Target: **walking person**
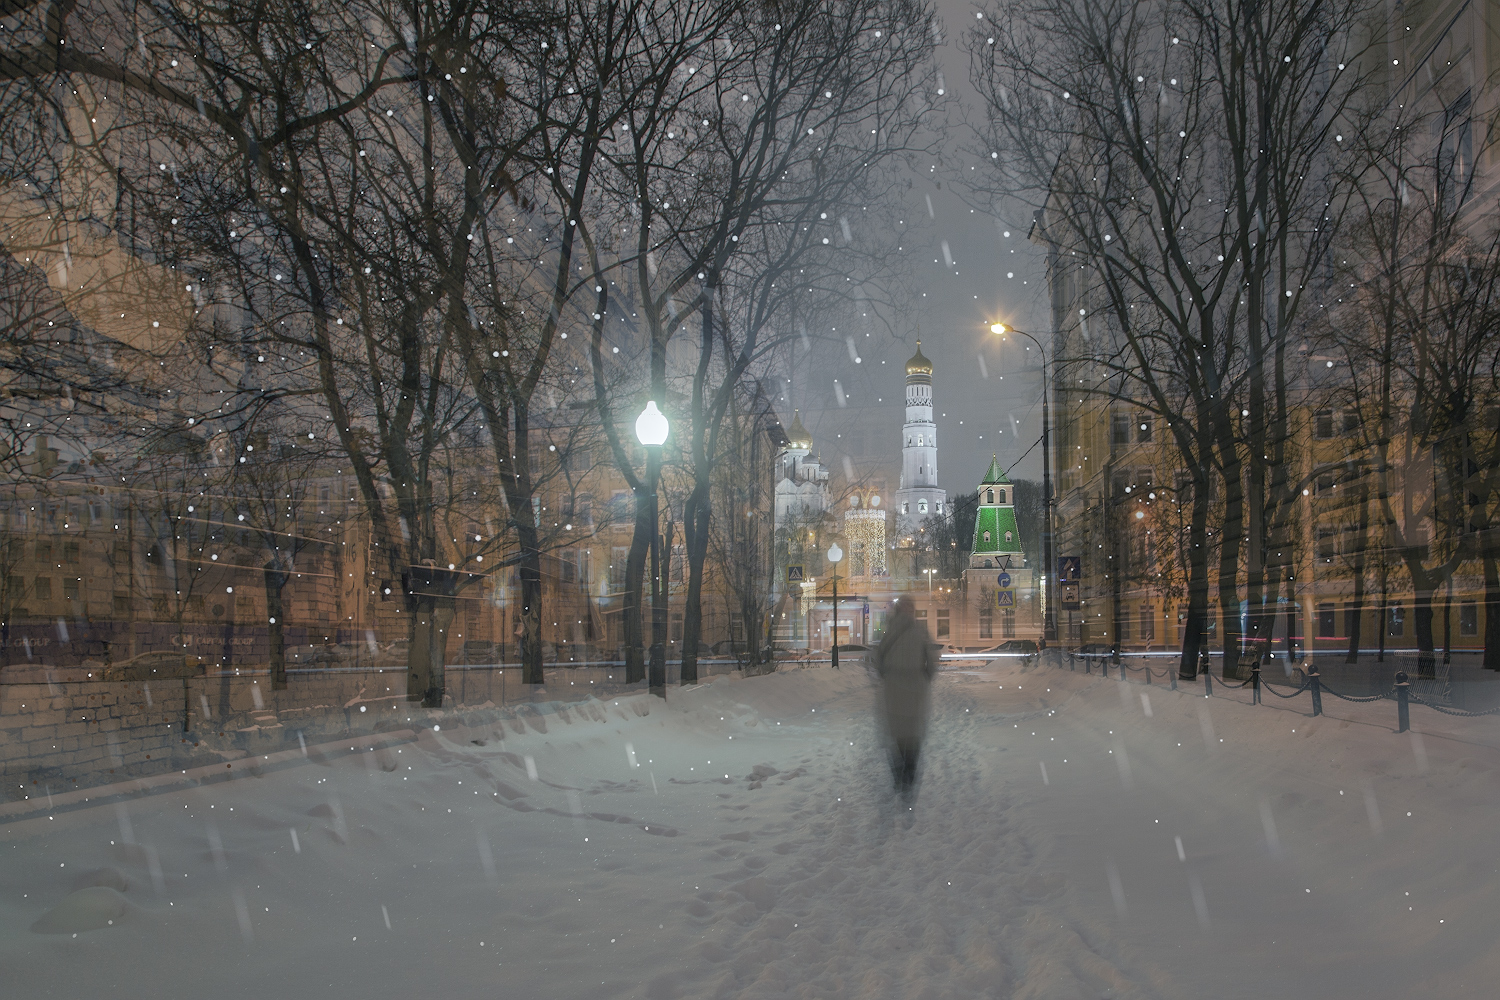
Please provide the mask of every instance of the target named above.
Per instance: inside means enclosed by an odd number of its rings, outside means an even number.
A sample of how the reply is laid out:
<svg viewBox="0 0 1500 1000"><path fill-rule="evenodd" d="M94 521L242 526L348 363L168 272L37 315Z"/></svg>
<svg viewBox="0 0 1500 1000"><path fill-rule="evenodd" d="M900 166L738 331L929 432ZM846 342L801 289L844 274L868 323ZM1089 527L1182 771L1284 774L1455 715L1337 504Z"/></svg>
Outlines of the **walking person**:
<svg viewBox="0 0 1500 1000"><path fill-rule="evenodd" d="M882 682L880 701L891 749L896 790L908 796L914 790L921 743L925 734L930 705L930 686L937 669L937 657L926 624L916 618L912 598L902 596L894 603L884 636L876 652L876 670Z"/></svg>

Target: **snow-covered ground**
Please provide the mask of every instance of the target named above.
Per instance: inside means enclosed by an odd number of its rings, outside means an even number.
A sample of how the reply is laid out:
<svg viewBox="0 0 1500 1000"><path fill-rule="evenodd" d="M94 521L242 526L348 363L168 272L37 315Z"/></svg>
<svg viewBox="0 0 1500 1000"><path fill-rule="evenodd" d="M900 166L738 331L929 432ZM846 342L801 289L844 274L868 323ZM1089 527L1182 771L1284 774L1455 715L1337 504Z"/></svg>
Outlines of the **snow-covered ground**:
<svg viewBox="0 0 1500 1000"><path fill-rule="evenodd" d="M909 811L895 800L871 713L874 692L863 670L804 670L751 679L722 678L660 701L643 693L434 733L386 750L314 755L280 770L0 825L0 992L8 997L483 996L550 998L796 997L1259 998L1494 997L1499 990L1500 722L1412 712L1421 736L1394 733L1395 705L1328 702L1329 717L1310 719L1306 699L1261 706L1012 662L941 673L918 798Z"/></svg>

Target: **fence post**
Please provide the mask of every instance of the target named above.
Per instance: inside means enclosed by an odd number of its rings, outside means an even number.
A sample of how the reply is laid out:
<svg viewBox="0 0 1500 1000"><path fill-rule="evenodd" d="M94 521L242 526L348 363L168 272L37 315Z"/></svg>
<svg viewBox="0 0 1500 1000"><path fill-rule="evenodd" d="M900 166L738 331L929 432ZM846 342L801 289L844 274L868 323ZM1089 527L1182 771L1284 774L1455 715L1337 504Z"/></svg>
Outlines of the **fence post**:
<svg viewBox="0 0 1500 1000"><path fill-rule="evenodd" d="M1253 693L1252 704L1261 704L1260 662L1258 658L1252 665L1251 672L1252 693Z"/></svg>
<svg viewBox="0 0 1500 1000"><path fill-rule="evenodd" d="M1089 657L1085 656L1083 658L1085 665L1085 671L1086 675L1091 674L1091 661Z"/></svg>
<svg viewBox="0 0 1500 1000"><path fill-rule="evenodd" d="M1177 670L1168 667L1168 673L1170 681L1170 687L1173 691L1177 690Z"/></svg>
<svg viewBox="0 0 1500 1000"><path fill-rule="evenodd" d="M1409 730L1409 677L1404 671L1398 671L1395 676L1395 686L1398 709L1398 732L1405 732Z"/></svg>
<svg viewBox="0 0 1500 1000"><path fill-rule="evenodd" d="M1152 683L1151 678L1152 672L1148 662L1145 666L1146 679L1145 683L1149 686Z"/></svg>
<svg viewBox="0 0 1500 1000"><path fill-rule="evenodd" d="M1309 685L1311 691L1313 710L1313 715L1316 717L1322 714L1322 708L1320 684L1320 675L1315 667L1308 672Z"/></svg>
<svg viewBox="0 0 1500 1000"><path fill-rule="evenodd" d="M1108 672L1109 660L1106 658L1101 658L1101 668L1102 674L1106 679L1109 675Z"/></svg>
<svg viewBox="0 0 1500 1000"><path fill-rule="evenodd" d="M1206 696L1211 697L1213 687L1211 669L1209 669L1210 664L1204 664L1205 668L1203 672L1205 683L1205 688Z"/></svg>

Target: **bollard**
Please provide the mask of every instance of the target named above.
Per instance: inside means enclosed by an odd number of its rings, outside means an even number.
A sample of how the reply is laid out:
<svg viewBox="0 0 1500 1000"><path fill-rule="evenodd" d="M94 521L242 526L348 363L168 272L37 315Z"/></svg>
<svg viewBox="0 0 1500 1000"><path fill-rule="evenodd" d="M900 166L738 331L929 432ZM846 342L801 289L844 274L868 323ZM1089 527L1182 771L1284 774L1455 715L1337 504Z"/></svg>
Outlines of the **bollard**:
<svg viewBox="0 0 1500 1000"><path fill-rule="evenodd" d="M1260 663L1258 658L1251 667L1252 699L1252 704L1261 704L1260 672Z"/></svg>
<svg viewBox="0 0 1500 1000"><path fill-rule="evenodd" d="M1405 732L1409 730L1409 706L1408 702L1409 690L1409 677L1404 671L1398 671L1395 676L1395 686L1398 709L1398 732Z"/></svg>
<svg viewBox="0 0 1500 1000"><path fill-rule="evenodd" d="M1108 670L1109 663L1108 659L1101 659L1101 668L1102 674L1106 679L1109 675Z"/></svg>
<svg viewBox="0 0 1500 1000"><path fill-rule="evenodd" d="M1146 685L1150 686L1152 682L1151 680L1152 672L1148 662L1145 667L1146 680L1145 681Z"/></svg>
<svg viewBox="0 0 1500 1000"><path fill-rule="evenodd" d="M1206 696L1212 697L1212 679L1211 670L1205 669L1203 673L1205 685Z"/></svg>
<svg viewBox="0 0 1500 1000"><path fill-rule="evenodd" d="M1308 673L1309 686L1311 691L1313 711L1313 716L1316 717L1322 714L1322 707L1320 685L1320 676L1318 671L1314 667Z"/></svg>
<svg viewBox="0 0 1500 1000"><path fill-rule="evenodd" d="M1176 691L1177 689L1177 671L1169 668L1168 672L1170 680L1170 686L1171 690Z"/></svg>

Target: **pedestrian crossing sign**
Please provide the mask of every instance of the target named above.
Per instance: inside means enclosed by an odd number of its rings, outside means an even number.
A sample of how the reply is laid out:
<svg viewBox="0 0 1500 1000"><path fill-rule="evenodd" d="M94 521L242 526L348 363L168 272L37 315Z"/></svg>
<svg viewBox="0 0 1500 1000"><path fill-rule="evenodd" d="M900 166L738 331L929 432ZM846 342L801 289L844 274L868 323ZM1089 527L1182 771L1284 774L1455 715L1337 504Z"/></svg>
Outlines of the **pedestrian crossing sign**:
<svg viewBox="0 0 1500 1000"><path fill-rule="evenodd" d="M804 581L804 566L800 564L796 564L787 566L787 583L800 582Z"/></svg>
<svg viewBox="0 0 1500 1000"><path fill-rule="evenodd" d="M1011 608L1015 607L1015 598L1013 589L999 589L997 592L997 606L1004 608Z"/></svg>

